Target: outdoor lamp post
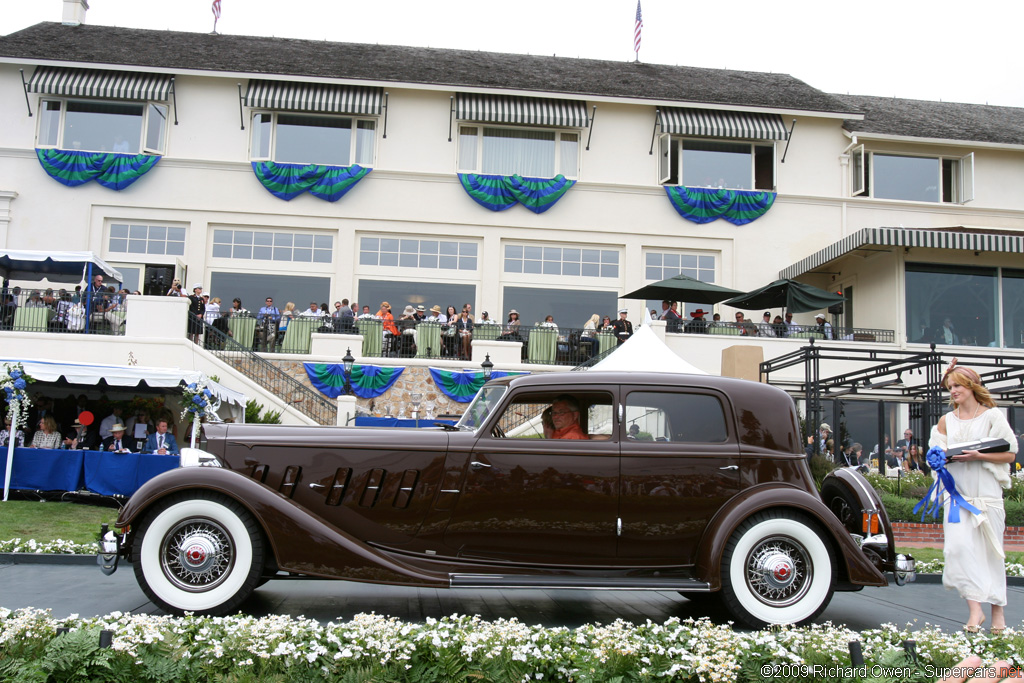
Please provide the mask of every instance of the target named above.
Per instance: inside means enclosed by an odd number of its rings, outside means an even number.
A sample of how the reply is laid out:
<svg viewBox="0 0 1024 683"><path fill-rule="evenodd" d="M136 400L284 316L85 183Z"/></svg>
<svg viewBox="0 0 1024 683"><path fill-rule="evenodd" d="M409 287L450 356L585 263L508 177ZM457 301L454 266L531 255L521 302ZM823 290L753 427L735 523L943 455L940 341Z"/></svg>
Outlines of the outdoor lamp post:
<svg viewBox="0 0 1024 683"><path fill-rule="evenodd" d="M344 390L346 396L352 393L350 380L355 360L351 353L351 349L348 347L346 354L342 359L343 363L345 381Z"/></svg>
<svg viewBox="0 0 1024 683"><path fill-rule="evenodd" d="M485 382L490 380L491 376L494 365L490 360L488 352L481 366L483 370Z"/></svg>

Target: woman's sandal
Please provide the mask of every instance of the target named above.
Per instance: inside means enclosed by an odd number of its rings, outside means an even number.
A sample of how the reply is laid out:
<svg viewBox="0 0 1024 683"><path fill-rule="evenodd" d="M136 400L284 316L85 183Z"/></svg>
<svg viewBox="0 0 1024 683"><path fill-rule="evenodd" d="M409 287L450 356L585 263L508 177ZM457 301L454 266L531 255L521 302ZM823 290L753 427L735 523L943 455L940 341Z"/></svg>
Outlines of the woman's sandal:
<svg viewBox="0 0 1024 683"><path fill-rule="evenodd" d="M1004 634L1006 627L991 627L989 630L990 634L996 636L1000 636Z"/></svg>
<svg viewBox="0 0 1024 683"><path fill-rule="evenodd" d="M964 631L969 634L976 634L980 632L981 626L985 620L984 615L977 625L965 624L963 628Z"/></svg>

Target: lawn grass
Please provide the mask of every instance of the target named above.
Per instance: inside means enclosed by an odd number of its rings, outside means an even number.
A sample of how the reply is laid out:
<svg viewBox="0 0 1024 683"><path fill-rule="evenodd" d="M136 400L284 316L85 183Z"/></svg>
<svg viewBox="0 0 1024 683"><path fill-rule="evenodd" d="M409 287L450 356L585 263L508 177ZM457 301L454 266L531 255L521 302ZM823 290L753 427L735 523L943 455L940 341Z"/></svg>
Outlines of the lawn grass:
<svg viewBox="0 0 1024 683"><path fill-rule="evenodd" d="M47 501L8 501L0 503L0 540L10 540L16 538L45 542L61 539L83 544L94 542L99 532L101 523L106 522L112 525L117 516L117 509L69 502Z"/></svg>

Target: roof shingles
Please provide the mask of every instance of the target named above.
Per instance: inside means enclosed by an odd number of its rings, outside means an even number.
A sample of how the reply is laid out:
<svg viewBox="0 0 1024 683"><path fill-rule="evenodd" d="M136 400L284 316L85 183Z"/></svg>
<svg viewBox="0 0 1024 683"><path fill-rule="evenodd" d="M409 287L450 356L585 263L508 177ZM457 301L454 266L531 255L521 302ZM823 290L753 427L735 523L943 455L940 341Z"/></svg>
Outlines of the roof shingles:
<svg viewBox="0 0 1024 683"><path fill-rule="evenodd" d="M849 105L789 75L559 57L518 55L487 52L164 31L85 25L75 27L54 23L42 23L0 38L0 57L150 68L230 72L303 77L431 84L454 87L494 88L582 96L599 96L833 113L851 113Z"/></svg>

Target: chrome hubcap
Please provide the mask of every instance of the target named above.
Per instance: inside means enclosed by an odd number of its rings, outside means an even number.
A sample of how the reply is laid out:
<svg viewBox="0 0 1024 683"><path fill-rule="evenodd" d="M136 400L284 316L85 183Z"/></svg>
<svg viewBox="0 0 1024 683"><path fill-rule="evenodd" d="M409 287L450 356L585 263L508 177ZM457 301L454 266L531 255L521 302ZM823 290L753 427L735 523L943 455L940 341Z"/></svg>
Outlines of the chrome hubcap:
<svg viewBox="0 0 1024 683"><path fill-rule="evenodd" d="M190 519L179 523L165 535L161 548L161 563L164 574L176 587L189 592L207 591L219 585L228 575L234 560L232 539L226 530L217 523L207 519Z"/></svg>
<svg viewBox="0 0 1024 683"><path fill-rule="evenodd" d="M749 590L762 602L773 607L783 607L796 603L809 589L813 573L807 551L793 539L784 537L773 537L764 540L754 547L748 555L746 565L746 579Z"/></svg>

